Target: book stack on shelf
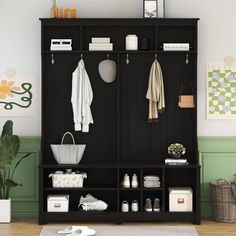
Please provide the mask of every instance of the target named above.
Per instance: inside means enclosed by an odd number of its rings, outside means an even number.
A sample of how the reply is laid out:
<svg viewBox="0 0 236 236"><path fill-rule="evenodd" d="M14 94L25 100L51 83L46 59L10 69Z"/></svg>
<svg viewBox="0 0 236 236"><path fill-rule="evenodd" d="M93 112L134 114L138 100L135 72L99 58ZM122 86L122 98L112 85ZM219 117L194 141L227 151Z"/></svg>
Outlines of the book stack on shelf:
<svg viewBox="0 0 236 236"><path fill-rule="evenodd" d="M188 165L188 163L187 159L182 158L180 159L170 158L166 158L165 160L165 164L168 165Z"/></svg>
<svg viewBox="0 0 236 236"><path fill-rule="evenodd" d="M188 51L190 50L190 46L189 43L163 43L163 50L166 51Z"/></svg>
<svg viewBox="0 0 236 236"><path fill-rule="evenodd" d="M89 51L112 51L113 49L113 43L110 42L110 38L108 37L103 38L101 37L94 37L96 38L92 38L92 42L90 43L89 44Z"/></svg>
<svg viewBox="0 0 236 236"><path fill-rule="evenodd" d="M51 43L50 50L53 51L71 51L72 49L72 39L51 39Z"/></svg>

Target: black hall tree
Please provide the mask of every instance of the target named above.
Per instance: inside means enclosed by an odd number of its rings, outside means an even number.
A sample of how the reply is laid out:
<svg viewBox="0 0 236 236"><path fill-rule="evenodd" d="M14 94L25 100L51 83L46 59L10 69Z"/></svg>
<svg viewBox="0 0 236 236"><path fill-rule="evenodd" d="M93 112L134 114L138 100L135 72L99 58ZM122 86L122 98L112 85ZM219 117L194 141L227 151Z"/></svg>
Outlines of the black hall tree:
<svg viewBox="0 0 236 236"><path fill-rule="evenodd" d="M166 19L41 19L42 90L42 153L39 168L39 223L43 224L51 222L90 222L94 221L119 223L126 222L153 222L173 220L186 220L196 224L200 224L200 167L198 157L197 134L197 29L198 19ZM81 58L82 54L90 80L94 96L91 108L95 123L91 125L89 133L75 132L71 102L71 94L72 74ZM162 67L164 83L166 106L164 113L160 115L158 123L152 124L147 123L148 113L148 101L146 97L150 68L156 57ZM61 142L61 137L67 131L72 132L78 144L86 144L86 148L81 162L77 165L60 165L56 163L49 145ZM53 188L51 179L47 178L49 174L58 170L69 169L85 171L88 176L84 183L84 188ZM193 191L193 212L169 212L169 187L191 187ZM168 156L167 148L171 143L181 143L187 148L186 156L189 164L185 166L166 166L164 161ZM79 199L88 193L110 204L108 210L101 212L86 212L78 210ZM70 194L69 212L63 213L47 212L47 197L51 194ZM116 80L112 83L104 83L98 73L98 63L108 57L116 62L117 68ZM149 40L149 50L125 51L125 37L130 34L135 34L140 39L144 38ZM92 37L110 37L113 47L113 51L89 51L89 45ZM62 39L70 37L73 41L73 51L50 51L51 39ZM182 83L184 94L194 94L195 107L191 109L182 109L177 106ZM139 182L138 188L132 189L122 188L121 183L125 173L130 175L137 174ZM154 199L156 196L160 199L161 211L149 213L144 211L144 203L146 198ZM142 179L146 175L159 175L161 182L161 188L144 188ZM190 43L190 51L163 51L163 43ZM121 211L121 204L124 199L130 202L135 199L139 202L139 211L125 213ZM127 65L127 56L130 62ZM52 64L52 55L54 60Z"/></svg>

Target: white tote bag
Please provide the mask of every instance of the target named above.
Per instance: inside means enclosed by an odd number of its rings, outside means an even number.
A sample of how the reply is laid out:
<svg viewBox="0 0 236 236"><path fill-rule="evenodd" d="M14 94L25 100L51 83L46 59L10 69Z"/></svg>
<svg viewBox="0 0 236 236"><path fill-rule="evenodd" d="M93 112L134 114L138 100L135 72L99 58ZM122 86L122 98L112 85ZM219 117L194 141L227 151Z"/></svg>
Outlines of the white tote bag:
<svg viewBox="0 0 236 236"><path fill-rule="evenodd" d="M61 144L51 144L51 147L54 157L58 164L77 164L81 161L86 145L84 144L75 144L75 141L73 136L70 132L66 132L63 136L61 142ZM70 135L73 141L73 144L64 144L64 139L66 135Z"/></svg>

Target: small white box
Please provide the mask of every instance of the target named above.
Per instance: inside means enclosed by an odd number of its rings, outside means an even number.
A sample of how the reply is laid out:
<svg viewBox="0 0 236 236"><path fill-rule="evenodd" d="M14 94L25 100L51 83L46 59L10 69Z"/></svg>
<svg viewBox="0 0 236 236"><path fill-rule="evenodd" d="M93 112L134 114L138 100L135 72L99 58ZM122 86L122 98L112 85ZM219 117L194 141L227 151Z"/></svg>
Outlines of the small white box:
<svg viewBox="0 0 236 236"><path fill-rule="evenodd" d="M47 200L47 211L50 212L68 212L69 208L69 195L48 195Z"/></svg>
<svg viewBox="0 0 236 236"><path fill-rule="evenodd" d="M92 38L91 42L94 43L110 43L110 38L108 37L95 37L93 38Z"/></svg>
<svg viewBox="0 0 236 236"><path fill-rule="evenodd" d="M173 187L174 188L169 188L169 211L172 212L192 212L192 190L191 188Z"/></svg>

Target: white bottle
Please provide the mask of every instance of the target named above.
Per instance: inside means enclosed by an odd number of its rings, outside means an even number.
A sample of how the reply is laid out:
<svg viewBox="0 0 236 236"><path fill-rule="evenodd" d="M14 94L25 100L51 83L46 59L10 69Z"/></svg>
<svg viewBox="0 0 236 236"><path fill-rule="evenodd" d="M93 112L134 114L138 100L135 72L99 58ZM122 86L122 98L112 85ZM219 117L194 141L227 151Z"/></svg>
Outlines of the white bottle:
<svg viewBox="0 0 236 236"><path fill-rule="evenodd" d="M138 188L138 178L136 174L133 174L132 179L132 180L131 184L132 188Z"/></svg>
<svg viewBox="0 0 236 236"><path fill-rule="evenodd" d="M137 35L127 35L126 38L126 50L138 50L138 39Z"/></svg>

